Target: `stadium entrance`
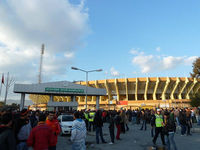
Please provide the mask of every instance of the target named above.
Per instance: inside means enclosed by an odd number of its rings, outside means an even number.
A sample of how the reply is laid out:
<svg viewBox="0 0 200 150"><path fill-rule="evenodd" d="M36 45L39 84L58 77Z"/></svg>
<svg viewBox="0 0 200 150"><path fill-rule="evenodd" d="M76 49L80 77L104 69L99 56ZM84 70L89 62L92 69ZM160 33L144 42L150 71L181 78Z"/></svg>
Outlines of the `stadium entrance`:
<svg viewBox="0 0 200 150"><path fill-rule="evenodd" d="M87 87L87 91L85 90L86 86L81 85L66 81L62 81L58 82L52 82L36 84L15 84L14 87L14 93L21 93L20 109L24 109L25 95L27 94L31 94L31 100L36 104L42 104L46 103L49 110L60 110L58 109L67 110L72 110L77 109L78 105L78 103L76 97L79 96L85 96L86 94L89 96L96 96L96 109L99 109L99 97L101 96L105 96L106 94L106 90L104 89L100 89L91 87ZM61 97L62 99L58 101L54 98ZM65 97L67 97L67 101L66 102Z"/></svg>

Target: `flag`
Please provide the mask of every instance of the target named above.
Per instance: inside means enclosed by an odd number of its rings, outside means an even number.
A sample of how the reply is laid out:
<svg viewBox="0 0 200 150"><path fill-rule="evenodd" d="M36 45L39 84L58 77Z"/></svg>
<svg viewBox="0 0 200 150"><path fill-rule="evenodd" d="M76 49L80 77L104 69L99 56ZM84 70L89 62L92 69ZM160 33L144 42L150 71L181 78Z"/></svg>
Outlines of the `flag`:
<svg viewBox="0 0 200 150"><path fill-rule="evenodd" d="M4 74L2 74L2 79L1 83L4 84Z"/></svg>

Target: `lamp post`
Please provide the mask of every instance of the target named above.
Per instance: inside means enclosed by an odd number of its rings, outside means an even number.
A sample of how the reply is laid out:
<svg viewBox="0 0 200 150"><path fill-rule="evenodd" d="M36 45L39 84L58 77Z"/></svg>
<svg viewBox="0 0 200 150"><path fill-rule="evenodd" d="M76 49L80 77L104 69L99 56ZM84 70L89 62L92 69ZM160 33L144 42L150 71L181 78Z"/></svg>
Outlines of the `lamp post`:
<svg viewBox="0 0 200 150"><path fill-rule="evenodd" d="M87 94L88 80L88 73L91 72L101 72L102 70L103 69L91 70L87 71L89 70L84 70L79 68L73 67L71 67L71 69L76 70L78 70L86 73L86 81L85 94L86 99L85 100L85 107L87 111Z"/></svg>

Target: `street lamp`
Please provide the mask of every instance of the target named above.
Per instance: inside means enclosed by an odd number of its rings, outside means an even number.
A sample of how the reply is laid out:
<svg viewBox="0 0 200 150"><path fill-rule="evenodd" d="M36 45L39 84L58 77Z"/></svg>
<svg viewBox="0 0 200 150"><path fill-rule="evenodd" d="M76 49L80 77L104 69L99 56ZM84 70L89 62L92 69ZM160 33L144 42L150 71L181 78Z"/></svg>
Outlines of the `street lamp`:
<svg viewBox="0 0 200 150"><path fill-rule="evenodd" d="M87 94L88 80L88 73L91 72L101 72L102 70L103 69L91 70L87 71L89 70L84 70L79 68L73 67L70 68L73 70L79 70L86 73L86 84L85 91L86 89L85 94L86 97L85 101L86 99L85 107L87 111Z"/></svg>

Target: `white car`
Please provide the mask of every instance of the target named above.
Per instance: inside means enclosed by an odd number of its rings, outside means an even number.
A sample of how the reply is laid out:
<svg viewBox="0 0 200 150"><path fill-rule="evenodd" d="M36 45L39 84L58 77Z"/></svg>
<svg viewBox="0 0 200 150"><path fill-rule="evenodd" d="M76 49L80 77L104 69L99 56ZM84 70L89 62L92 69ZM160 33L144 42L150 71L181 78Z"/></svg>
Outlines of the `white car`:
<svg viewBox="0 0 200 150"><path fill-rule="evenodd" d="M74 121L73 115L61 115L57 117L59 118L58 119L61 129L61 135L67 134L71 134L73 119Z"/></svg>

